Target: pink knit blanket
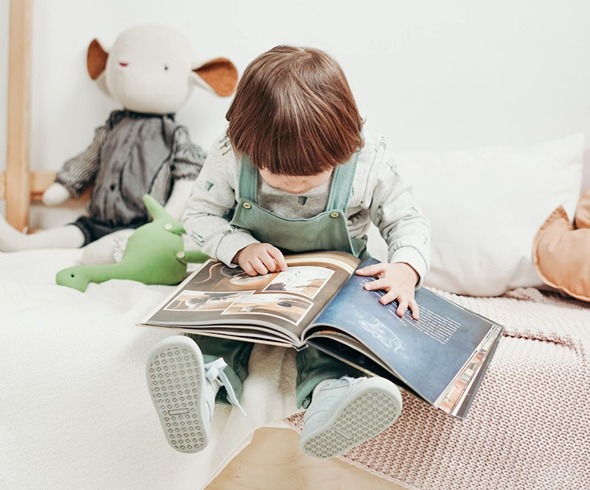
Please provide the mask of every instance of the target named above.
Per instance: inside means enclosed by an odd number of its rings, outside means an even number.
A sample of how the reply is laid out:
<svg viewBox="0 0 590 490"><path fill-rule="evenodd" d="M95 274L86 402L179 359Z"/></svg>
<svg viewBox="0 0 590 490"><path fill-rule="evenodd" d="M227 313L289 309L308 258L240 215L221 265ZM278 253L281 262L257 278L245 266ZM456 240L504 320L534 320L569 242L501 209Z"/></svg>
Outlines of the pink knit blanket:
<svg viewBox="0 0 590 490"><path fill-rule="evenodd" d="M368 471L410 489L479 489L589 489L590 482L590 305L531 289L518 289L502 297L477 298L438 293L505 326L505 332L466 420L453 419L405 392L403 414L390 429L346 454L342 459ZM296 428L301 428L303 414L296 414L288 419Z"/></svg>

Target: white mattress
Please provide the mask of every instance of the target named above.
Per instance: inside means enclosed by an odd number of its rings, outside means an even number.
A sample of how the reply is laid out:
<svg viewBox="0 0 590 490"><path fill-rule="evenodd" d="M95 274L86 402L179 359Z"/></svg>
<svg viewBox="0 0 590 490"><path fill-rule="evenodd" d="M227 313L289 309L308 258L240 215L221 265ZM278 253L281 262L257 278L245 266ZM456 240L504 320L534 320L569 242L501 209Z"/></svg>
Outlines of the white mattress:
<svg viewBox="0 0 590 490"><path fill-rule="evenodd" d="M55 285L54 278L58 270L75 264L80 259L81 250L47 250L0 254L0 489L111 489L140 490L169 488L177 490L202 488L248 440L254 430L295 412L294 389L294 353L289 349L257 345L252 353L255 357L242 402L248 417L227 406L218 406L214 418L214 437L208 448L197 455L175 452L166 442L147 390L144 374L146 354L154 344L172 332L136 326L136 322L158 303L171 288L120 280L90 285L85 293Z"/></svg>

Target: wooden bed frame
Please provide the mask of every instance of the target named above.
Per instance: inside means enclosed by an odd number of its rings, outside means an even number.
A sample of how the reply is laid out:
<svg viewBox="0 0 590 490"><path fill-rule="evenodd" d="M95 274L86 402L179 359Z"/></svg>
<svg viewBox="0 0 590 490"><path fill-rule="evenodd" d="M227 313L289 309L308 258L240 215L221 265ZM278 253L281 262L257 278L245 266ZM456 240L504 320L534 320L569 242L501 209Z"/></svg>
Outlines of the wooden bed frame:
<svg viewBox="0 0 590 490"><path fill-rule="evenodd" d="M30 104L30 93L32 61L31 51L32 29L32 0L13 1L10 4L9 33L9 65L8 90L7 147L7 160L5 172L1 174L0 185L0 199L6 199L6 218L11 225L20 230L27 227L34 180L37 194L42 191L37 180L40 175L33 178L30 171L29 156Z"/></svg>
<svg viewBox="0 0 590 490"><path fill-rule="evenodd" d="M6 220L18 230L28 230L31 203L40 202L44 190L55 181L56 172L32 170L30 164L29 139L31 122L30 103L30 92L32 76L32 50L33 0L11 0L9 23L9 61L7 139L7 162L5 171L0 172L0 200L6 200ZM336 458L321 460L307 456L299 448L297 432L284 428L264 428L257 431L251 444L240 453L208 487L212 489L267 488L316 488L322 485L332 488L355 489L359 488L390 489L403 489L396 485L364 471ZM84 194L78 201L84 201L88 194Z"/></svg>
<svg viewBox="0 0 590 490"><path fill-rule="evenodd" d="M7 141L6 171L0 173L0 200L6 200L6 220L17 229L23 231L28 229L31 204L40 201L43 193L55 180L56 172L31 170L29 150L30 120L30 96L32 65L32 32L33 0L11 0L10 5L9 32L9 45Z"/></svg>

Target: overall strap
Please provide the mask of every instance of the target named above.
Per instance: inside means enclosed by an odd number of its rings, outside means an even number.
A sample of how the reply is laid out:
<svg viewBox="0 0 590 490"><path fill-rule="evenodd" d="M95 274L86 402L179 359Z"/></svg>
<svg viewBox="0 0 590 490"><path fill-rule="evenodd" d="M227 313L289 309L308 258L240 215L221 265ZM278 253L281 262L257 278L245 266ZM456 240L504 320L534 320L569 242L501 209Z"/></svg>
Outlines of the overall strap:
<svg viewBox="0 0 590 490"><path fill-rule="evenodd" d="M344 211L346 210L352 189L356 167L360 151L357 151L353 158L349 162L337 166L334 172L327 205L326 210L338 209Z"/></svg>
<svg viewBox="0 0 590 490"><path fill-rule="evenodd" d="M258 170L251 162L249 156L244 155L241 160L241 166L239 180L239 195L241 199L249 200L257 203L258 174Z"/></svg>

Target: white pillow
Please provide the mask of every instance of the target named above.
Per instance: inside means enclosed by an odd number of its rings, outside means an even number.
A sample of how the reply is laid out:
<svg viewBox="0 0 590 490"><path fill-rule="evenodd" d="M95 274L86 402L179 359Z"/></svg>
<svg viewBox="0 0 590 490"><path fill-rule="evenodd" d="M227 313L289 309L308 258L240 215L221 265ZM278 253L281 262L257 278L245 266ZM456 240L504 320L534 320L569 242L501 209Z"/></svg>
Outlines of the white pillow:
<svg viewBox="0 0 590 490"><path fill-rule="evenodd" d="M580 193L582 173L583 135L576 134L565 138L525 148L487 147L461 151L430 152L392 152L393 157L412 184L415 198L432 225L432 265L424 285L460 294L478 296L495 296L517 287L534 287L543 285L534 268L532 258L532 246L535 233L556 206L563 205L572 218Z"/></svg>

